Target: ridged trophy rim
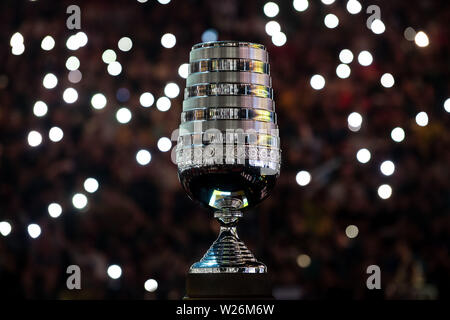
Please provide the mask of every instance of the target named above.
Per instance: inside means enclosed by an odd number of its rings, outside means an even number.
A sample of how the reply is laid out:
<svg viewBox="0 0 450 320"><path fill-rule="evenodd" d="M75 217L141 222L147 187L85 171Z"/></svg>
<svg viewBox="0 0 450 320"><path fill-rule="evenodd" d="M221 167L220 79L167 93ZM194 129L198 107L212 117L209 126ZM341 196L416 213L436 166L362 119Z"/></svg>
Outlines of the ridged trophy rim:
<svg viewBox="0 0 450 320"><path fill-rule="evenodd" d="M212 41L199 43L194 45L191 50L200 49L200 48L221 47L245 47L259 49L266 50L266 48L264 45L256 43L243 41L225 40L221 41Z"/></svg>

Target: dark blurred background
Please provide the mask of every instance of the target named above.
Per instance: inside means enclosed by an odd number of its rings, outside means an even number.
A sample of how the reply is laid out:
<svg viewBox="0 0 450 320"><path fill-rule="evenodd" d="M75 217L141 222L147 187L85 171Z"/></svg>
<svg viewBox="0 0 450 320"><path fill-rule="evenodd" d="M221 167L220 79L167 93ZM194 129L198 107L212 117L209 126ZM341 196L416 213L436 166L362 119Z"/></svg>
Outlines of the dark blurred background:
<svg viewBox="0 0 450 320"><path fill-rule="evenodd" d="M7 1L0 2L0 296L51 299L108 299L112 298L179 299L184 295L184 282L189 266L203 255L218 234L218 225L210 212L191 201L180 186L174 164L160 137L169 137L179 125L185 80L177 70L187 60L191 46L206 39L253 41L268 46L283 153L282 171L272 195L256 208L251 209L239 223L239 235L260 260L267 264L272 278L275 297L282 299L442 299L450 296L449 218L450 204L450 164L449 1L364 1L359 13L350 15L346 1L310 1L305 11L297 12L292 1L273 0L280 6L278 15L268 18L263 9L266 1L246 0L196 1L192 0L150 1ZM379 5L385 32L376 34L366 27L366 7L371 4ZM350 77L341 80L336 74L340 51L346 47L353 52ZM81 267L82 290L66 289L66 267L74 263ZM181 89L165 113L156 107L156 100L168 93L163 90L170 81ZM66 26L66 8L73 3L81 7L81 30L69 30ZM380 266L382 290L366 289L366 268L373 264ZM109 74L101 56L107 48L115 51L122 70L116 77ZM288 41L276 47L266 32L266 22L277 20ZM81 31L87 36L87 44L76 50L67 49L67 39ZM129 123L118 123L116 111L124 106L133 114ZM309 82L314 73L324 76L325 88L314 91ZM92 108L91 98L98 92L108 99L104 109ZM141 166L135 156L141 148L150 151L152 161ZM371 53L374 62L364 67L358 62L358 55L363 49ZM52 72L59 81L54 89L44 88L43 77ZM176 37L175 47L163 48L160 38L168 32ZM392 176L381 173L380 164L388 159L396 166ZM155 101L151 107L142 107L139 96L150 91ZM324 17L331 13L339 18L338 26L331 29L324 25ZM367 164L358 161L355 154L364 147L372 154ZM133 46L128 52L117 48L121 37L130 37ZM379 81L384 73L392 74L396 83L385 88ZM355 111L364 119L353 128L347 117ZM64 138L56 143L49 138L49 130L55 126L62 129L51 134L54 141L62 130ZM67 103L75 93L63 91L70 87L79 93L75 102ZM69 63L70 74L65 61L75 55L81 64ZM429 45L424 37L413 39L420 29L426 33ZM49 110L39 106L34 108L35 101L44 101ZM402 127L405 139L398 129L391 138L392 129ZM349 9L357 11L358 5L353 2ZM298 9L306 1L295 1Z"/></svg>

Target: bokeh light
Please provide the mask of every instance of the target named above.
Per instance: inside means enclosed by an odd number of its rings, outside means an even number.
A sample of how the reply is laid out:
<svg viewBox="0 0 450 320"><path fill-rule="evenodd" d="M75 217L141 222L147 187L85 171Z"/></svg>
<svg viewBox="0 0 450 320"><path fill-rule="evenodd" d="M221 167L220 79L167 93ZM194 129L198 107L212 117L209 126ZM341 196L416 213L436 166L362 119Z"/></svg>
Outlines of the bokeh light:
<svg viewBox="0 0 450 320"><path fill-rule="evenodd" d="M97 93L93 95L91 99L91 104L94 109L102 109L106 106L107 102L106 96L101 93Z"/></svg>
<svg viewBox="0 0 450 320"><path fill-rule="evenodd" d="M44 37L41 43L41 48L46 51L49 51L53 49L55 45L55 41L53 37L49 35L48 35Z"/></svg>
<svg viewBox="0 0 450 320"><path fill-rule="evenodd" d="M346 64L339 64L336 69L336 73L339 78L344 79L349 77L351 73L351 71L350 67Z"/></svg>
<svg viewBox="0 0 450 320"><path fill-rule="evenodd" d="M58 142L62 140L64 135L63 131L61 128L54 126L49 131L49 139L53 142Z"/></svg>
<svg viewBox="0 0 450 320"><path fill-rule="evenodd" d="M391 88L395 83L395 81L393 75L389 73L384 73L380 79L380 82L383 87L387 88Z"/></svg>
<svg viewBox="0 0 450 320"><path fill-rule="evenodd" d="M107 69L108 73L113 76L116 76L120 74L122 70L122 68L121 64L117 61L114 61L109 64L108 63Z"/></svg>
<svg viewBox="0 0 450 320"><path fill-rule="evenodd" d="M143 93L142 93L139 100L141 105L141 106L146 108L152 106L155 100L153 94L152 94L149 92L145 92Z"/></svg>
<svg viewBox="0 0 450 320"><path fill-rule="evenodd" d="M389 160L385 160L387 161L382 162L380 166L380 170L384 176L389 176L393 174L395 170L395 166L393 162Z"/></svg>
<svg viewBox="0 0 450 320"><path fill-rule="evenodd" d="M326 27L331 29L336 28L339 24L339 20L337 16L333 14L327 14L324 19L324 23Z"/></svg>
<svg viewBox="0 0 450 320"><path fill-rule="evenodd" d="M121 51L126 52L130 51L133 45L132 40L128 37L122 37L118 42L118 47Z"/></svg>
<svg viewBox="0 0 450 320"><path fill-rule="evenodd" d="M172 146L172 143L170 139L166 137L163 137L158 140L157 145L158 149L162 152L166 152L170 150Z"/></svg>
<svg viewBox="0 0 450 320"><path fill-rule="evenodd" d="M278 15L279 11L279 7L276 3L272 2L268 2L264 5L263 9L264 13L267 17L272 18Z"/></svg>
<svg viewBox="0 0 450 320"><path fill-rule="evenodd" d="M356 238L359 232L359 230L357 226L353 225L350 225L346 227L345 232L346 236L351 239L354 238Z"/></svg>
<svg viewBox="0 0 450 320"><path fill-rule="evenodd" d="M180 92L180 90L179 86L175 83L172 82L167 84L166 85L164 88L164 93L167 97L172 98L174 98L178 96Z"/></svg>
<svg viewBox="0 0 450 320"><path fill-rule="evenodd" d="M363 51L361 51L358 56L358 62L363 66L368 66L373 63L373 58L370 52L369 52L365 50Z"/></svg>
<svg viewBox="0 0 450 320"><path fill-rule="evenodd" d="M145 281L144 286L145 290L149 292L153 292L157 290L158 286L158 282L154 279L149 279Z"/></svg>
<svg viewBox="0 0 450 320"><path fill-rule="evenodd" d="M2 235L3 236L8 236L11 232L12 231L12 227L10 223L6 221L1 221L0 224L0 232Z"/></svg>
<svg viewBox="0 0 450 320"><path fill-rule="evenodd" d="M130 110L128 108L124 107L121 107L116 113L116 118L119 123L124 124L128 123L131 119L132 118L132 114Z"/></svg>
<svg viewBox="0 0 450 320"><path fill-rule="evenodd" d="M159 111L165 112L169 110L171 106L171 102L169 98L165 97L160 97L156 102L156 106Z"/></svg>
<svg viewBox="0 0 450 320"><path fill-rule="evenodd" d="M339 54L339 58L342 63L348 64L352 62L353 60L353 53L348 49L343 49Z"/></svg>
<svg viewBox="0 0 450 320"><path fill-rule="evenodd" d="M71 104L77 101L78 97L78 92L73 88L66 88L63 93L63 99L66 103Z"/></svg>
<svg viewBox="0 0 450 320"><path fill-rule="evenodd" d="M42 135L37 131L34 130L30 131L27 137L28 144L32 147L36 147L40 145L42 141Z"/></svg>
<svg viewBox="0 0 450 320"><path fill-rule="evenodd" d="M360 148L356 154L356 157L359 162L364 164L370 161L371 158L371 154L369 150L365 148Z"/></svg>
<svg viewBox="0 0 450 320"><path fill-rule="evenodd" d="M320 90L324 88L325 84L325 79L322 75L316 74L311 77L310 82L311 87L316 90Z"/></svg>
<svg viewBox="0 0 450 320"><path fill-rule="evenodd" d="M296 262L297 260L297 265L302 268L306 268L310 266L311 262L311 258L307 255L306 254L302 254L298 256Z"/></svg>
<svg viewBox="0 0 450 320"><path fill-rule="evenodd" d="M185 64L180 65L178 69L178 72L179 76L185 79L188 77L189 73L189 64L187 63L183 63Z"/></svg>
<svg viewBox="0 0 450 320"><path fill-rule="evenodd" d="M120 278L122 274L122 270L120 266L115 264L108 266L107 272L108 276L113 279L118 279Z"/></svg>
<svg viewBox="0 0 450 320"><path fill-rule="evenodd" d="M72 198L72 203L75 208L80 210L84 209L87 205L88 204L88 200L86 196L84 194L80 193L76 193Z"/></svg>
<svg viewBox="0 0 450 320"><path fill-rule="evenodd" d="M85 180L83 185L85 190L90 193L93 193L97 191L99 187L99 185L98 181L94 178L90 177Z"/></svg>
<svg viewBox="0 0 450 320"><path fill-rule="evenodd" d="M362 10L362 6L360 2L356 0L349 0L346 5L346 7L347 11L351 14L357 14Z"/></svg>
<svg viewBox="0 0 450 320"><path fill-rule="evenodd" d="M392 190L391 186L387 184L382 184L384 185L379 186L378 190L378 194L380 198L385 200L386 199L390 198L392 194Z"/></svg>
<svg viewBox="0 0 450 320"><path fill-rule="evenodd" d="M62 208L60 204L56 203L50 203L48 207L48 213L50 217L55 218L59 217L62 213Z"/></svg>
<svg viewBox="0 0 450 320"><path fill-rule="evenodd" d="M39 225L34 223L28 225L27 230L30 237L34 239L39 237L41 233L41 229Z"/></svg>
<svg viewBox="0 0 450 320"><path fill-rule="evenodd" d="M428 125L428 120L429 122L428 116L426 112L422 111L423 112L420 112L416 115L415 120L417 124L418 125L423 127Z"/></svg>
<svg viewBox="0 0 450 320"><path fill-rule="evenodd" d="M405 136L405 131L400 127L395 127L391 132L391 136L392 140L396 142L400 142L404 140Z"/></svg>
<svg viewBox="0 0 450 320"><path fill-rule="evenodd" d="M45 75L43 79L43 86L48 89L51 89L55 88L58 83L58 79L57 78L53 73L49 73Z"/></svg>
<svg viewBox="0 0 450 320"><path fill-rule="evenodd" d="M143 166L149 164L151 160L151 154L148 150L142 149L138 151L136 155L136 160L138 163L139 164Z"/></svg>
<svg viewBox="0 0 450 320"><path fill-rule="evenodd" d="M361 127L363 119L361 115L357 112L353 112L347 117L348 127L349 129L354 132L359 131Z"/></svg>
<svg viewBox="0 0 450 320"><path fill-rule="evenodd" d="M42 101L36 101L33 107L33 111L34 115L38 117L42 117L46 115L48 110L48 108L47 104Z"/></svg>
<svg viewBox="0 0 450 320"><path fill-rule="evenodd" d="M296 176L296 180L297 184L301 186L305 186L309 184L311 180L311 175L308 171L302 170L303 171L299 171Z"/></svg>
<svg viewBox="0 0 450 320"><path fill-rule="evenodd" d="M422 31L419 31L415 36L414 40L417 46L421 47L425 47L429 45L429 39L426 33Z"/></svg>
<svg viewBox="0 0 450 320"><path fill-rule="evenodd" d="M172 48L174 47L176 43L176 39L175 35L174 35L170 33L165 33L161 38L161 45L165 48Z"/></svg>
<svg viewBox="0 0 450 320"><path fill-rule="evenodd" d="M301 12L305 11L308 8L309 4L308 0L294 0L293 2L293 6L296 11Z"/></svg>

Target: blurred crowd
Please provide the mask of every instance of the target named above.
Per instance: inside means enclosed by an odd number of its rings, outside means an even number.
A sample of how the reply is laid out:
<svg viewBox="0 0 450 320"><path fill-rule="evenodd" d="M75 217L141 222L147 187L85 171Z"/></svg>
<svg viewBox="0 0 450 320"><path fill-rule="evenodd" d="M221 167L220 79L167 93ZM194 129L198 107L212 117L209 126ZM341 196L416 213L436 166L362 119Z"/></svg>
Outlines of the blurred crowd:
<svg viewBox="0 0 450 320"><path fill-rule="evenodd" d="M173 106L166 112L140 106L139 95L147 90L157 98L163 96L165 83L176 82L182 90L186 81L178 75L178 66L187 62L191 46L201 41L202 32L213 27L221 40L241 40L265 44L269 52L282 149L282 171L271 197L245 214L238 227L240 236L257 257L268 266L276 299L440 299L450 297L450 172L450 115L442 106L450 94L449 69L450 11L446 1L372 1L379 5L386 31L378 36L366 27L365 3L360 14L350 15L341 0L328 6L313 0L305 12L294 11L291 1L279 1L280 13L275 17L288 37L285 46L274 46L265 31L264 1L215 1L173 0L165 6L153 0L143 3L136 1L8 1L0 3L0 203L0 220L12 223L12 233L0 237L0 296L52 299L102 299L106 298L179 299L184 295L185 276L190 265L201 258L218 234L218 225L210 211L191 201L181 187L170 153L157 150L158 138L169 137L179 124L183 93L171 100ZM67 50L66 39L75 31L66 29L66 6L77 3L81 9L81 30L88 35L88 45L76 51ZM73 208L72 195L82 191L85 178L94 176L100 184L98 191L88 195L88 206L82 211ZM335 71L342 48L349 48L355 55L349 79L338 79ZM123 69L119 76L109 76L101 54L108 48L115 49ZM410 26L426 31L431 43L422 49L404 38L404 30ZM66 267L75 263L81 267L82 290L66 289ZM72 55L79 57L82 80L76 84L68 82L65 60ZM381 271L381 290L366 289L366 268L377 264ZM8 41L17 30L24 36L25 53L12 56ZM363 116L362 128L355 133L348 129L347 116L355 110ZM126 105L134 115L128 124L119 124L114 117L118 107ZM93 93L102 92L109 101L103 110L92 109L90 101ZM36 100L45 101L50 108L46 117L38 118L31 111ZM43 133L43 143L33 149L26 141L30 129ZM357 64L356 54L367 49L375 59L367 68ZM74 87L80 95L74 104L65 103L61 94L66 87ZM46 133L55 124L65 132L61 142L50 142ZM151 162L143 167L136 162L136 152L143 148L151 151ZM322 90L312 90L309 80L315 73L325 76L326 84ZM395 174L387 177L380 172L379 164L386 159L395 162ZM177 36L175 48L162 48L160 38L167 31ZM42 77L52 71L59 79L55 89L43 88ZM129 53L117 50L117 42L123 35L132 38L133 46ZM326 29L322 17L331 12L339 16L339 27ZM64 212L56 220L48 216L47 206L53 202L60 203ZM306 186L297 185L296 174L302 169L310 172L313 180ZM372 157L366 165L357 161L355 154L360 148L370 149ZM407 137L397 144L389 136L394 127L403 127ZM391 88L382 87L379 79L384 72L392 73L396 84ZM57 43L49 52L40 49L41 39L50 34ZM386 183L392 187L392 197L382 200L377 193L378 186ZM39 223L43 233L34 240L27 233L28 223ZM109 278L106 269L114 263L123 268L120 279ZM429 125L420 127L413 120L419 111L428 112ZM130 91L129 101L119 102L115 95L121 87ZM156 279L159 288L150 293L143 288L146 279ZM348 225L358 226L358 235L350 239L345 231Z"/></svg>

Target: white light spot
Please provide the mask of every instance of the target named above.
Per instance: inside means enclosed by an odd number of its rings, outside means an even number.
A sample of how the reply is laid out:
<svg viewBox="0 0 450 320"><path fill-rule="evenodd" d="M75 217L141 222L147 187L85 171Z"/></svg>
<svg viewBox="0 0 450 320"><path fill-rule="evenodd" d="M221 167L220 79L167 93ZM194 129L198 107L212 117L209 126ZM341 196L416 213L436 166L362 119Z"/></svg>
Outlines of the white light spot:
<svg viewBox="0 0 450 320"><path fill-rule="evenodd" d="M327 14L324 19L324 22L325 26L331 29L335 28L338 26L339 22L339 20L337 16L333 14Z"/></svg>
<svg viewBox="0 0 450 320"><path fill-rule="evenodd" d="M417 46L421 47L425 47L429 45L429 39L425 32L421 31L419 31L415 36L414 40Z"/></svg>
<svg viewBox="0 0 450 320"><path fill-rule="evenodd" d="M344 79L349 77L351 73L351 71L350 67L346 64L339 64L336 69L336 73L339 78Z"/></svg>
<svg viewBox="0 0 450 320"><path fill-rule="evenodd" d="M90 193L93 193L97 191L99 187L99 185L98 181L94 178L90 178L92 177L88 178L84 181L84 185L83 185L85 190Z"/></svg>
<svg viewBox="0 0 450 320"><path fill-rule="evenodd" d="M176 42L176 38L173 34L169 33L167 33L162 36L161 41L162 46L166 48L172 48L175 46Z"/></svg>
<svg viewBox="0 0 450 320"><path fill-rule="evenodd" d="M143 92L145 93L141 94L139 101L140 101L141 106L146 107L146 108L152 106L154 102L154 96L149 92Z"/></svg>
<svg viewBox="0 0 450 320"><path fill-rule="evenodd" d="M152 279L147 279L149 280L145 281L144 286L145 290L149 292L153 292L157 290L158 286L158 284L156 280Z"/></svg>
<svg viewBox="0 0 450 320"><path fill-rule="evenodd" d="M122 270L120 266L113 264L115 265L110 265L107 270L107 273L109 277L113 279L117 279L121 277L122 273Z"/></svg>
<svg viewBox="0 0 450 320"><path fill-rule="evenodd" d="M67 69L73 71L78 69L80 65L80 62L78 58L74 56L70 56L66 61L66 65L65 63Z"/></svg>
<svg viewBox="0 0 450 320"><path fill-rule="evenodd" d="M20 32L17 32L13 34L10 39L10 46L13 47L23 45L24 42L24 38Z"/></svg>
<svg viewBox="0 0 450 320"><path fill-rule="evenodd" d="M353 53L348 49L343 49L339 54L339 58L342 63L348 64L352 62L353 60Z"/></svg>
<svg viewBox="0 0 450 320"><path fill-rule="evenodd" d="M444 107L445 111L450 113L450 98L447 98L445 102L444 103Z"/></svg>
<svg viewBox="0 0 450 320"><path fill-rule="evenodd" d="M59 217L62 213L62 208L60 204L56 203L51 203L48 207L48 212L50 216L50 217L55 218Z"/></svg>
<svg viewBox="0 0 450 320"><path fill-rule="evenodd" d="M272 36L277 33L281 31L281 27L279 23L275 21L268 21L265 26L265 30L268 35Z"/></svg>
<svg viewBox="0 0 450 320"><path fill-rule="evenodd" d="M363 148L357 151L356 157L359 162L364 164L371 160L371 154L369 150L365 148Z"/></svg>
<svg viewBox="0 0 450 320"><path fill-rule="evenodd" d="M373 58L370 52L363 50L365 51L361 51L358 56L358 62L363 66L368 66L373 62Z"/></svg>
<svg viewBox="0 0 450 320"><path fill-rule="evenodd" d="M82 80L82 75L80 71L78 70L73 70L75 71L70 71L68 75L68 80L72 83L77 83Z"/></svg>
<svg viewBox="0 0 450 320"><path fill-rule="evenodd" d="M121 107L116 113L116 118L119 123L124 124L128 123L131 119L132 118L132 114L130 110L128 108L124 107Z"/></svg>
<svg viewBox="0 0 450 320"><path fill-rule="evenodd" d="M171 0L158 0L159 3L164 5L170 3Z"/></svg>
<svg viewBox="0 0 450 320"><path fill-rule="evenodd" d="M158 110L164 112L169 110L171 106L171 102L169 98L165 97L161 97L157 99L156 106Z"/></svg>
<svg viewBox="0 0 450 320"><path fill-rule="evenodd" d="M296 176L296 182L301 186L305 186L309 184L311 180L311 176L309 172L302 170L303 171L299 171Z"/></svg>
<svg viewBox="0 0 450 320"><path fill-rule="evenodd" d="M106 105L107 104L107 100L105 96L101 93L97 93L93 95L91 99L91 104L94 109L103 109Z"/></svg>
<svg viewBox="0 0 450 320"><path fill-rule="evenodd" d="M371 30L376 34L382 34L385 30L385 26L383 22L379 19L376 19L372 22L371 26Z"/></svg>
<svg viewBox="0 0 450 320"><path fill-rule="evenodd" d="M52 89L55 88L58 82L58 81L57 77L53 74L51 73L49 73L45 75L43 79L43 86L48 89Z"/></svg>
<svg viewBox="0 0 450 320"><path fill-rule="evenodd" d="M411 27L407 27L404 32L404 36L406 40L410 41L414 41L416 35L416 31Z"/></svg>
<svg viewBox="0 0 450 320"><path fill-rule="evenodd" d="M279 12L279 6L275 3L273 2L269 2L265 4L263 8L264 13L267 17L272 18L276 16Z"/></svg>
<svg viewBox="0 0 450 320"><path fill-rule="evenodd" d="M391 136L392 140L396 142L400 142L404 140L405 136L405 134L404 130L400 127L395 127L391 132Z"/></svg>
<svg viewBox="0 0 450 320"><path fill-rule="evenodd" d="M58 127L54 126L56 127L52 127L49 131L49 139L53 142L58 142L62 140L64 135L63 130Z"/></svg>
<svg viewBox="0 0 450 320"><path fill-rule="evenodd" d="M76 35L72 35L67 39L66 43L66 47L70 50L74 51L79 49L80 47L80 42Z"/></svg>
<svg viewBox="0 0 450 320"><path fill-rule="evenodd" d="M40 145L42 141L42 137L40 133L36 131L32 130L34 131L30 131L27 137L28 144L32 147L36 147Z"/></svg>
<svg viewBox="0 0 450 320"><path fill-rule="evenodd" d="M12 53L14 55L19 55L23 54L24 50L25 52L25 48L24 44L19 44L13 47L12 48L11 54Z"/></svg>
<svg viewBox="0 0 450 320"><path fill-rule="evenodd" d="M297 11L301 12L305 11L308 7L309 3L308 4L308 0L294 0L293 3L294 9Z"/></svg>
<svg viewBox="0 0 450 320"><path fill-rule="evenodd" d="M217 41L218 39L218 32L214 29L209 29L205 31L204 31L201 37L202 42L206 42Z"/></svg>
<svg viewBox="0 0 450 320"><path fill-rule="evenodd" d="M27 228L28 233L30 237L34 239L40 236L41 232L41 230L40 225L32 223L34 224L29 224Z"/></svg>
<svg viewBox="0 0 450 320"><path fill-rule="evenodd" d="M380 80L381 85L386 88L391 88L395 83L395 81L393 75L389 73L384 73L386 74L383 74Z"/></svg>
<svg viewBox="0 0 450 320"><path fill-rule="evenodd" d="M75 36L77 40L79 47L83 47L87 44L88 40L88 38L86 34L84 32L80 31Z"/></svg>
<svg viewBox="0 0 450 320"><path fill-rule="evenodd" d="M122 70L122 68L121 64L117 61L114 61L110 63L107 68L108 73L113 76L116 76L120 74Z"/></svg>
<svg viewBox="0 0 450 320"><path fill-rule="evenodd" d="M329 5L334 3L336 1L334 0L321 0L322 3L326 5Z"/></svg>
<svg viewBox="0 0 450 320"><path fill-rule="evenodd" d="M172 143L170 139L166 137L163 137L159 139L157 143L158 149L162 152L166 152L170 150L172 146Z"/></svg>
<svg viewBox="0 0 450 320"><path fill-rule="evenodd" d="M349 0L347 3L346 7L347 11L351 14L355 14L359 13L362 9L362 6L360 2L356 0Z"/></svg>
<svg viewBox="0 0 450 320"><path fill-rule="evenodd" d="M0 233L4 236L5 236L9 235L12 229L12 227L10 223L6 221L1 221L0 224Z"/></svg>
<svg viewBox="0 0 450 320"><path fill-rule="evenodd" d="M78 98L78 92L73 88L68 88L64 90L63 95L63 99L66 103L70 104L76 102Z"/></svg>
<svg viewBox="0 0 450 320"><path fill-rule="evenodd" d="M80 193L76 193L72 198L72 203L74 207L80 210L86 207L88 202L88 201L87 197L84 194Z"/></svg>
<svg viewBox="0 0 450 320"><path fill-rule="evenodd" d="M116 53L112 49L108 49L104 51L102 55L102 59L104 63L109 64L115 61L117 57Z"/></svg>
<svg viewBox="0 0 450 320"><path fill-rule="evenodd" d="M352 131L354 132L359 131L359 130L361 127L363 119L361 115L357 112L353 112L348 116L347 120L348 122L348 128Z"/></svg>
<svg viewBox="0 0 450 320"><path fill-rule="evenodd" d="M316 90L321 90L325 85L325 81L324 77L318 74L311 76L310 83L311 87Z"/></svg>
<svg viewBox="0 0 450 320"><path fill-rule="evenodd" d="M151 160L151 155L149 151L144 149L142 149L138 151L136 155L136 160L139 164L143 166L148 164Z"/></svg>
<svg viewBox="0 0 450 320"><path fill-rule="evenodd" d="M185 79L188 77L189 73L189 64L187 63L185 63L181 65L180 66L178 69L178 73L180 76L181 77Z"/></svg>
<svg viewBox="0 0 450 320"><path fill-rule="evenodd" d="M37 101L34 105L33 107L33 111L34 115L38 117L42 117L46 115L48 110L47 104L42 101Z"/></svg>
<svg viewBox="0 0 450 320"><path fill-rule="evenodd" d="M164 89L164 93L167 97L172 98L178 97L180 90L179 86L175 83L172 82L167 84L166 85Z"/></svg>
<svg viewBox="0 0 450 320"><path fill-rule="evenodd" d="M428 117L427 113L422 111L423 112L420 112L416 115L415 120L417 124L417 125L422 126L422 127L427 125L429 120Z"/></svg>
<svg viewBox="0 0 450 320"><path fill-rule="evenodd" d="M392 189L388 184L384 184L380 186L379 186L378 190L378 194L381 199L387 199L391 197L392 193Z"/></svg>
<svg viewBox="0 0 450 320"><path fill-rule="evenodd" d="M48 36L44 37L41 43L41 48L46 51L49 51L53 49L55 45L55 40L50 35L46 35Z"/></svg>
<svg viewBox="0 0 450 320"><path fill-rule="evenodd" d="M281 31L272 35L272 43L276 46L282 46L286 43L287 39L286 35L282 32Z"/></svg>
<svg viewBox="0 0 450 320"><path fill-rule="evenodd" d="M132 40L128 37L122 37L118 42L118 48L122 51L126 52L130 50L132 50L131 49L133 45Z"/></svg>
<svg viewBox="0 0 450 320"><path fill-rule="evenodd" d="M302 254L298 256L296 260L299 267L303 268L307 268L311 263L311 259L308 255L304 254Z"/></svg>
<svg viewBox="0 0 450 320"><path fill-rule="evenodd" d="M353 238L357 237L359 230L357 226L353 225L350 225L346 227L345 233L347 237L352 239Z"/></svg>
<svg viewBox="0 0 450 320"><path fill-rule="evenodd" d="M395 166L393 162L389 160L387 160L383 162L382 163L380 166L380 170L384 175L389 176L393 174L395 170Z"/></svg>

